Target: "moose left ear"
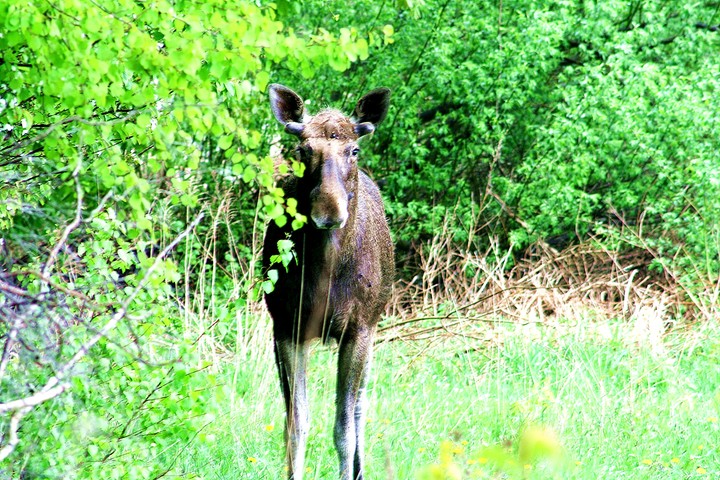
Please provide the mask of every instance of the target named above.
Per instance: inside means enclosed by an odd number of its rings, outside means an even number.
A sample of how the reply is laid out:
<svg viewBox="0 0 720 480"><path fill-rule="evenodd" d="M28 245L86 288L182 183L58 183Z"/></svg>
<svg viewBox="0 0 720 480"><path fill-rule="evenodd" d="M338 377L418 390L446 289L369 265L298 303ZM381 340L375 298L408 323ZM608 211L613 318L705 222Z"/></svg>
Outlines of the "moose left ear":
<svg viewBox="0 0 720 480"><path fill-rule="evenodd" d="M385 118L388 112L390 97L390 89L383 87L374 90L362 97L358 102L354 111L354 118L357 125L355 127L356 133L361 136L372 132L376 126L380 124ZM361 125L369 123L372 128L367 132L368 128ZM361 134L358 129L366 132Z"/></svg>

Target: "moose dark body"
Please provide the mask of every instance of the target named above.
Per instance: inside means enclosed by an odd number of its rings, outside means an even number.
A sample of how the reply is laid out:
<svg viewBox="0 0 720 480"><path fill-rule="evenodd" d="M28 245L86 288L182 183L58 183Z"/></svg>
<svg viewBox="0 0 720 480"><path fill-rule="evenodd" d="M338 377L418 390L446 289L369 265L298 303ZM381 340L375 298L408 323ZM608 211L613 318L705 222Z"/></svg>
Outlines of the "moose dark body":
<svg viewBox="0 0 720 480"><path fill-rule="evenodd" d="M339 458L341 480L363 480L363 443L365 420L365 388L369 372L376 326L389 298L394 272L394 253L380 193L373 181L357 167L358 138L373 132L385 117L389 103L389 89L373 90L360 99L351 118L334 109L325 110L312 117L306 116L303 101L295 92L281 85L273 84L269 89L272 111L288 132L298 137L300 142L295 152L306 168L303 177L289 176L280 183L286 197L297 198L299 212L309 217L307 224L297 231L270 223L265 236L263 260L264 267L278 269L278 278L274 290L265 297L274 325L275 354L286 408L286 437L289 478L300 480L304 472L304 459L309 423L306 374L306 365L309 342L316 338L337 340L339 347L338 373L334 439ZM294 242L297 260L284 267L270 264L270 257L278 252L277 241L287 238Z"/></svg>

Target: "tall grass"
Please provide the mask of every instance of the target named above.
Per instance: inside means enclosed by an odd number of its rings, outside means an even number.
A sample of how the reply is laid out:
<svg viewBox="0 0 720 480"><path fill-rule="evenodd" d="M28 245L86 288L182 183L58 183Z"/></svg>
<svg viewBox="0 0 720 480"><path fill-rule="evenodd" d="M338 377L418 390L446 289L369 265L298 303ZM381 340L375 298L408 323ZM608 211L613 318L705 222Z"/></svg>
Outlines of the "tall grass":
<svg viewBox="0 0 720 480"><path fill-rule="evenodd" d="M494 478L494 468L484 450L497 444L516 457L520 432L531 426L544 426L555 431L564 452L562 463L531 463L521 465L529 478L688 478L705 471L709 475L720 474L719 428L720 406L720 331L714 324L674 330L664 337L662 352L632 336L633 326L624 322L577 318L575 322L552 327L487 326L489 342L482 346L472 337L444 336L434 339L382 342L377 345L374 374L370 387L370 418L367 435L368 478L401 479L412 478L437 461L438 448L444 440L452 441L454 460L469 478ZM184 457L184 468L205 478L275 478L283 473L283 413L268 338L252 361L226 366L223 372L237 398L210 428L214 439ZM308 478L335 478L336 464L332 441L335 348L317 345L310 364L312 421L308 454Z"/></svg>
<svg viewBox="0 0 720 480"><path fill-rule="evenodd" d="M366 448L368 479L459 478L600 478L665 479L720 476L720 369L720 330L714 318L716 306L705 297L697 304L670 275L660 275L645 267L652 259L645 251L611 252L592 241L561 253L540 245L532 257L509 268L510 255L496 247L482 254L453 248L447 225L421 254L421 274L407 282L399 282L385 321L381 324L370 386L370 406ZM185 296L194 298L192 313L196 318L213 364L230 395L197 444L185 450L179 464L186 474L209 479L264 479L284 476L283 408L272 353L271 325L261 303L248 294L255 268L247 265L234 271L233 283L246 287L231 294L211 313L201 297L209 291L200 289ZM317 344L309 361L311 423L306 479L335 479L337 468L333 440L336 347ZM533 457L522 450L532 428L549 438L551 452ZM220 311L229 311L235 322L232 341L210 321ZM229 308L242 296L245 307L234 312ZM205 241L203 251L212 252L212 241ZM254 233L253 252L258 252L258 235Z"/></svg>

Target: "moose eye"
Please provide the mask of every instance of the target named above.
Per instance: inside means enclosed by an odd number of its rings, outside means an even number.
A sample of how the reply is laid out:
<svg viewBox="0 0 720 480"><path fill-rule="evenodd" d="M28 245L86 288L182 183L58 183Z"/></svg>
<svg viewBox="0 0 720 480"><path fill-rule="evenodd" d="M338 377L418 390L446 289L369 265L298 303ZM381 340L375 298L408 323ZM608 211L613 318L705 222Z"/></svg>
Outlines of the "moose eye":
<svg viewBox="0 0 720 480"><path fill-rule="evenodd" d="M358 155L360 151L359 148L355 147L357 148L352 149L351 153L353 157Z"/></svg>

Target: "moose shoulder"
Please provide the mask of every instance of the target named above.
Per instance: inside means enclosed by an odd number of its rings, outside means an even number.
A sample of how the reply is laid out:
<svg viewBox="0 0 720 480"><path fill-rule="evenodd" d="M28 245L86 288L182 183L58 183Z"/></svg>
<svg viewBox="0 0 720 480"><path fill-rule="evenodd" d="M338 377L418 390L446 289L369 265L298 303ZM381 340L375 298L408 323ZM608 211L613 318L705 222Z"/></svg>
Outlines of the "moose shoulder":
<svg viewBox="0 0 720 480"><path fill-rule="evenodd" d="M295 154L306 166L303 177L287 177L281 185L286 196L296 198L298 211L308 217L308 224L296 231L270 224L265 235L263 260L264 268L271 268L269 258L277 253L279 240L290 238L295 245L296 259L287 268L277 267L278 275L274 290L265 297L273 322L275 355L286 408L286 436L289 479L302 479L309 420L307 399L306 362L309 342L316 338L337 340L339 347L338 375L334 439L340 462L340 479L347 480L363 479L363 443L365 419L365 387L369 372L376 326L389 298L394 274L394 254L381 196L375 183L357 167L359 138L373 132L386 116L389 104L389 90L384 88L373 90L359 100L351 118L334 109L324 110L311 117L306 114L303 101L294 91L274 83L269 89L271 107L274 115L287 131L300 139Z"/></svg>

